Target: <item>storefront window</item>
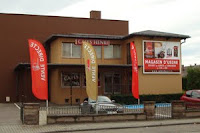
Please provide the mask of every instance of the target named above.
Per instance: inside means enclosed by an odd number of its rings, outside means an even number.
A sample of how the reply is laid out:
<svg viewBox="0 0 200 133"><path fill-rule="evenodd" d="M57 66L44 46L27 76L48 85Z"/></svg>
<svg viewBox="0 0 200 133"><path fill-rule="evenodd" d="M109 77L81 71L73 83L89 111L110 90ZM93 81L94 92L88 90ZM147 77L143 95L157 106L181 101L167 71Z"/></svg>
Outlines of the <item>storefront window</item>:
<svg viewBox="0 0 200 133"><path fill-rule="evenodd" d="M102 49L101 46L93 46L96 52L97 58L101 58Z"/></svg>
<svg viewBox="0 0 200 133"><path fill-rule="evenodd" d="M121 75L116 73L109 73L104 75L105 87L105 93L114 94L119 94L121 90Z"/></svg>
<svg viewBox="0 0 200 133"><path fill-rule="evenodd" d="M61 81L62 87L76 86L80 86L80 73L68 73L62 72L61 77Z"/></svg>
<svg viewBox="0 0 200 133"><path fill-rule="evenodd" d="M73 43L63 43L62 46L62 56L68 58L80 58L81 56L81 45L76 45Z"/></svg>
<svg viewBox="0 0 200 133"><path fill-rule="evenodd" d="M115 58L121 58L121 46L119 45L107 45L109 46L104 46L104 58L108 59Z"/></svg>

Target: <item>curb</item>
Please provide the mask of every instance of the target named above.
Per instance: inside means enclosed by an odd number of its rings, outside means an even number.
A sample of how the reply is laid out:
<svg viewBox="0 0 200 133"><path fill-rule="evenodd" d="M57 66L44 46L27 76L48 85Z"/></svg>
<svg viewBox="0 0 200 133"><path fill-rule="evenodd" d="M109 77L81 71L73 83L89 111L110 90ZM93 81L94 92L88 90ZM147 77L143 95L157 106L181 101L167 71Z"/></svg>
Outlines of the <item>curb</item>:
<svg viewBox="0 0 200 133"><path fill-rule="evenodd" d="M183 125L196 124L200 124L200 122L188 122L186 123L178 123L164 124L163 123L151 125L141 126L130 126L116 127L104 128L100 128L86 129L78 129L64 130L57 131L43 132L44 133L52 133L67 132L77 132L86 131L90 131L105 130L111 130L115 129L113 130L121 129L136 128L140 128L155 127L168 126L179 125Z"/></svg>

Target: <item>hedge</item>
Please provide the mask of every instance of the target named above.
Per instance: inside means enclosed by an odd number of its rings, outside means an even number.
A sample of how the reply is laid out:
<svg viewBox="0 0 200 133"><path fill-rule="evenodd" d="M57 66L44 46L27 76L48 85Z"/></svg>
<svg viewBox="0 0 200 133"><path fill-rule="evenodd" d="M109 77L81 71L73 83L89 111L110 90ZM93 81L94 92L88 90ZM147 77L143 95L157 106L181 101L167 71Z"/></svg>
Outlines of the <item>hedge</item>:
<svg viewBox="0 0 200 133"><path fill-rule="evenodd" d="M170 94L154 95L140 95L140 103L143 103L143 101L156 101L156 103L168 103L172 101L173 100L180 100L180 98L183 94L181 93L179 94ZM124 104L128 105L133 104L137 104L138 102L138 100L134 98L132 97L134 96L128 95L112 95L111 98L113 101L114 99L116 103Z"/></svg>

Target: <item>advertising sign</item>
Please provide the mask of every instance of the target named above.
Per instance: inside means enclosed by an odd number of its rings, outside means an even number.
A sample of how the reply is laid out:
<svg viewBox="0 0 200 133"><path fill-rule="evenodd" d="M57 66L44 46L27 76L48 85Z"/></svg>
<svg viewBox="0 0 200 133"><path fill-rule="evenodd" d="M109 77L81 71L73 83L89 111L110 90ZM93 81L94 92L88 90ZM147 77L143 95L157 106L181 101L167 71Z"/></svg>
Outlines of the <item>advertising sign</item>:
<svg viewBox="0 0 200 133"><path fill-rule="evenodd" d="M47 100L48 98L48 87L47 70L47 61L46 52L42 44L39 42L35 40L31 39L28 40L29 44L30 60L31 67L32 85L32 91L35 97L36 97L41 100Z"/></svg>
<svg viewBox="0 0 200 133"><path fill-rule="evenodd" d="M131 41L130 46L131 59L132 63L132 92L133 96L137 99L139 99L139 94L138 79L138 61L137 57L136 48L133 41L132 43Z"/></svg>
<svg viewBox="0 0 200 133"><path fill-rule="evenodd" d="M96 58L96 53L93 47L90 43L83 41L83 46L82 44L83 49L83 53L85 66L86 82L86 90L88 97L89 98L96 101L97 100L98 92L98 68Z"/></svg>
<svg viewBox="0 0 200 133"><path fill-rule="evenodd" d="M96 46L100 46L104 45L105 46L110 45L110 41L109 40L105 40L91 39L76 39L75 42L76 45L82 45L83 41L86 42L90 43L92 45Z"/></svg>
<svg viewBox="0 0 200 133"><path fill-rule="evenodd" d="M180 58L180 42L176 42L160 41L145 41L147 40L143 41L143 73L146 74L179 74L181 73L180 66L181 65Z"/></svg>

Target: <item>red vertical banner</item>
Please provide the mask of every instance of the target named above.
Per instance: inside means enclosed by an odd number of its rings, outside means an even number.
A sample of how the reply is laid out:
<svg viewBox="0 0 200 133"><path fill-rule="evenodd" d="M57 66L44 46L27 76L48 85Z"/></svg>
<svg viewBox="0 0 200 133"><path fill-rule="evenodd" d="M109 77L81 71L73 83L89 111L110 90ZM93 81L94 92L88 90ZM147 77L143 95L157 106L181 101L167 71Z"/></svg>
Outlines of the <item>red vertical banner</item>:
<svg viewBox="0 0 200 133"><path fill-rule="evenodd" d="M32 91L35 97L41 100L48 100L48 86L47 69L47 61L46 52L42 44L36 40L30 39L27 41L29 42L29 46L30 58L31 67L32 85Z"/></svg>
<svg viewBox="0 0 200 133"><path fill-rule="evenodd" d="M130 46L131 59L132 63L132 92L133 96L137 99L139 99L139 94L138 79L138 63L136 49L133 41L132 43L131 41Z"/></svg>

